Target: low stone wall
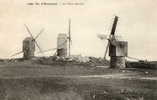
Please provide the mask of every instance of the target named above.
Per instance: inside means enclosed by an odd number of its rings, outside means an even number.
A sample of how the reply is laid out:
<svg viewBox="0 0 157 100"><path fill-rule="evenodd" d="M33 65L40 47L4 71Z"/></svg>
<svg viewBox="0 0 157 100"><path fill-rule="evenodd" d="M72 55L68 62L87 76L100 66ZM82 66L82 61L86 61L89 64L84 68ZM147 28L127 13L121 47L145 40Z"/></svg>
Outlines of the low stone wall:
<svg viewBox="0 0 157 100"><path fill-rule="evenodd" d="M126 68L125 59L125 57L121 57L111 56L110 63L110 67L113 68Z"/></svg>

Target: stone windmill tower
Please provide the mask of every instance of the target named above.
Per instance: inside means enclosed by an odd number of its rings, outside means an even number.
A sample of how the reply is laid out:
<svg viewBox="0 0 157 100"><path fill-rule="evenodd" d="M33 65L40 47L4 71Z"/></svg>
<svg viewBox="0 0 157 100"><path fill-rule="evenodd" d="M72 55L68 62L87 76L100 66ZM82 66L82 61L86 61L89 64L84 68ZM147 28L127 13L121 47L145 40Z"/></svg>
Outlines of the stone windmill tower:
<svg viewBox="0 0 157 100"><path fill-rule="evenodd" d="M32 37L28 37L24 39L23 42L23 49L22 47L23 51L23 58L28 59L32 58L33 57L34 57L35 48L35 44L34 39L30 38Z"/></svg>
<svg viewBox="0 0 157 100"><path fill-rule="evenodd" d="M57 56L62 57L66 57L67 55L67 35L63 33L59 33L61 34L58 34L57 41Z"/></svg>
<svg viewBox="0 0 157 100"><path fill-rule="evenodd" d="M62 57L67 57L67 55L70 56L71 51L70 53L71 47L71 42L72 44L71 35L71 21L69 18L69 22L68 25L69 23L68 31L68 35L63 33L61 33L58 35L57 42L57 56Z"/></svg>

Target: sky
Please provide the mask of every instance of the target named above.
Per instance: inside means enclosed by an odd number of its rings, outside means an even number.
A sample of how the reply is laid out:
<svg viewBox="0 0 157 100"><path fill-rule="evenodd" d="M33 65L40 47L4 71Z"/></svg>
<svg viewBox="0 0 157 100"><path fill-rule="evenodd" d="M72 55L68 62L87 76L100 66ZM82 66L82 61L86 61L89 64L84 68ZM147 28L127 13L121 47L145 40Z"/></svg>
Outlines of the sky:
<svg viewBox="0 0 157 100"><path fill-rule="evenodd" d="M73 55L93 56L98 57L103 57L107 43L107 40L102 41L96 36L99 34L104 34L109 35L113 21L115 15L119 16L119 19L116 31L116 35L120 35L124 39L128 41L128 55L135 58L151 60L157 60L157 52L156 54L157 46L157 32L157 19L156 7L157 1L155 0L0 0L0 58L10 58L11 55L22 50L22 41L29 35L24 26L24 24L28 25L34 37L38 34L40 30L44 28L44 31L37 40L37 41L42 49L45 50L53 48L56 48L57 36L60 33L68 33L68 19L70 18L72 22L71 27L71 32L72 42L71 51ZM42 3L40 2L53 3L58 3L58 5L28 5L28 3ZM44 54L43 56L48 56L52 55L56 51L51 51ZM62 3L80 3L80 5L62 5ZM35 50L38 52L38 49Z"/></svg>

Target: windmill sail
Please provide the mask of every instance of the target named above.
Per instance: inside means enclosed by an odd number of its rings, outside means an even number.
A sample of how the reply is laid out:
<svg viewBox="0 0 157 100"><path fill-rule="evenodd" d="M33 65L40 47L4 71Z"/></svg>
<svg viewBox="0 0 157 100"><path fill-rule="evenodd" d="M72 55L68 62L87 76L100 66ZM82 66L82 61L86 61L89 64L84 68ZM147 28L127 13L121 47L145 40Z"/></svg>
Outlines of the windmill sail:
<svg viewBox="0 0 157 100"><path fill-rule="evenodd" d="M16 53L12 55L11 56L11 57L16 56L23 53L23 51L21 51Z"/></svg>
<svg viewBox="0 0 157 100"><path fill-rule="evenodd" d="M106 59L106 57L109 47L110 43L109 42L110 41L112 37L114 37L117 24L118 20L118 16L115 16L114 20L111 31L108 41L109 40L108 42L107 45L105 52L104 59Z"/></svg>
<svg viewBox="0 0 157 100"><path fill-rule="evenodd" d="M29 35L30 33L30 36L34 39L32 34L27 25L25 24L24 24L28 33Z"/></svg>
<svg viewBox="0 0 157 100"><path fill-rule="evenodd" d="M43 33L44 29L41 29L41 30L35 38L34 37L35 40Z"/></svg>
<svg viewBox="0 0 157 100"><path fill-rule="evenodd" d="M115 16L114 21L111 32L110 34L113 35L115 34L115 32L118 20L118 16Z"/></svg>
<svg viewBox="0 0 157 100"><path fill-rule="evenodd" d="M68 33L69 37L68 35L69 45L69 57L71 53L71 42L72 44L71 35L71 19L69 19L69 26Z"/></svg>

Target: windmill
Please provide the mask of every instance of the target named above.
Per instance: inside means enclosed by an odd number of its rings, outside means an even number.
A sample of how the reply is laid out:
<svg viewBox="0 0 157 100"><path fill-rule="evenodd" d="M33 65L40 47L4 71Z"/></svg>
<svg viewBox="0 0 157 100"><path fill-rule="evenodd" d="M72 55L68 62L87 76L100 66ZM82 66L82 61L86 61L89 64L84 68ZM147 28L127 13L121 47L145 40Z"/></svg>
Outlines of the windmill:
<svg viewBox="0 0 157 100"><path fill-rule="evenodd" d="M68 32L67 33L69 34L62 33L58 34L57 45L57 56L64 57L66 57L67 55L67 50L68 52L68 56L70 56L71 54L71 46L72 42L71 35L71 21L69 18L68 25Z"/></svg>
<svg viewBox="0 0 157 100"><path fill-rule="evenodd" d="M105 60L106 58L107 53L109 50L110 62L110 67L114 67L114 68L116 67L121 68L123 67L124 69L125 65L125 57L127 56L128 46L128 42L126 41L124 41L116 39L115 34L116 29L118 20L118 16L115 16L112 27L109 37L108 39L107 36L99 36L100 39L107 39L108 41L105 52L104 57Z"/></svg>
<svg viewBox="0 0 157 100"><path fill-rule="evenodd" d="M52 55L56 56L56 55L60 57L67 57L67 55L70 56L71 54L71 47L72 43L71 34L71 19L69 19L68 24L68 32L66 33L59 33L57 37L57 47L55 48L53 48L41 51L44 52L54 51L56 52Z"/></svg>
<svg viewBox="0 0 157 100"><path fill-rule="evenodd" d="M35 47L36 45L37 47L42 54L42 50L38 44L36 40L41 34L44 30L43 28L39 33L38 33L36 37L33 37L33 36L27 25L23 25L25 26L27 31L30 36L31 37L26 37L23 41L23 46L22 51L19 52L12 55L13 56L19 55L19 54L23 53L23 58L25 59L29 59L33 57L34 57Z"/></svg>

